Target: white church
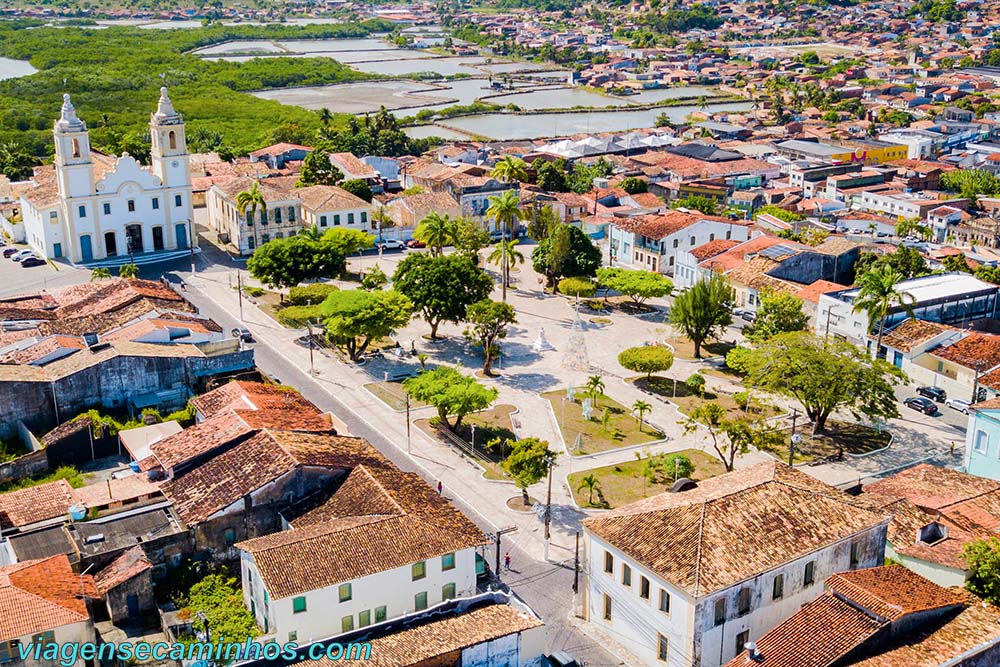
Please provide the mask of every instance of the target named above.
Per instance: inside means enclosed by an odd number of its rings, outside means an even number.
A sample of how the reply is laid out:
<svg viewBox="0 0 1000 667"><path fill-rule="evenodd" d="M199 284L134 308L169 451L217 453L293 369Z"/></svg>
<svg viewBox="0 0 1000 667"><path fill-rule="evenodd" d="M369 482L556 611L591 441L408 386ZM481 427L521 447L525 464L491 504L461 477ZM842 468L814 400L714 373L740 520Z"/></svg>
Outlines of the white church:
<svg viewBox="0 0 1000 667"><path fill-rule="evenodd" d="M21 193L21 211L27 243L43 256L53 259L63 258L75 264L100 263L128 263L130 256L138 263L189 249L193 233L192 192L183 119L175 110L164 87L150 122L151 150L150 166L144 167L126 153L116 158L91 149L86 124L78 117L67 93L64 97L60 118L54 123L55 163L36 169L32 185Z"/></svg>

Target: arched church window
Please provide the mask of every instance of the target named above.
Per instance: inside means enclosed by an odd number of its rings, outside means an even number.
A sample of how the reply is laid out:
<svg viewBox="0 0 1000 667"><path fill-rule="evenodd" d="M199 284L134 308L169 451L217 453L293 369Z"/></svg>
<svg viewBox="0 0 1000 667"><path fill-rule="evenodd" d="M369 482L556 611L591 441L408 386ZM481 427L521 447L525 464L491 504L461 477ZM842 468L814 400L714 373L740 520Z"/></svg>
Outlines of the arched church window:
<svg viewBox="0 0 1000 667"><path fill-rule="evenodd" d="M168 133L168 140L169 148L173 150L177 148L176 134L173 130Z"/></svg>
<svg viewBox="0 0 1000 667"><path fill-rule="evenodd" d="M79 158L81 154L80 151L80 145L78 139L74 138L72 140L72 157Z"/></svg>

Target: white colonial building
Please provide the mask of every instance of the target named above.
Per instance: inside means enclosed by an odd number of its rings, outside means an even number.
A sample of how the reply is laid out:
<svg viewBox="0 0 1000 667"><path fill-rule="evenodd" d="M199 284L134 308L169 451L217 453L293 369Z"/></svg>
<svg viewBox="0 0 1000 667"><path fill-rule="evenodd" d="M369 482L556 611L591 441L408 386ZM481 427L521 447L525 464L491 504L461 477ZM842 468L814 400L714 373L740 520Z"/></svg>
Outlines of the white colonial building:
<svg viewBox="0 0 1000 667"><path fill-rule="evenodd" d="M46 258L65 258L74 263L88 263L132 256L141 263L143 254L166 258L171 251L188 250L192 232L192 193L183 120L173 107L164 87L158 105L150 120L151 150L150 166L144 167L126 153L116 158L91 150L87 126L77 115L69 96L65 95L60 117L54 124L55 164L37 169L32 184L21 195L24 229L27 243Z"/></svg>
<svg viewBox="0 0 1000 667"><path fill-rule="evenodd" d="M586 613L590 624L640 660L641 664L675 667L719 667L823 592L824 581L834 573L883 564L889 516L862 507L845 494L783 464L772 461L704 481L694 490L661 494L584 521L590 570Z"/></svg>

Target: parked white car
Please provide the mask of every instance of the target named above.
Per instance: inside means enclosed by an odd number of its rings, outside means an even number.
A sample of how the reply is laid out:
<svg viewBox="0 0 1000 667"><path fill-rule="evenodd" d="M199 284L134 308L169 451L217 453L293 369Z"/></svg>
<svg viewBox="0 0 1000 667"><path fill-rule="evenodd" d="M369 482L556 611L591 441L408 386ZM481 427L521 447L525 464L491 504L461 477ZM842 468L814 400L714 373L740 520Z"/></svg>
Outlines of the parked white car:
<svg viewBox="0 0 1000 667"><path fill-rule="evenodd" d="M28 257L32 256L35 254L33 249L25 249L27 250L22 250L12 256L11 259L15 262L20 262Z"/></svg>
<svg viewBox="0 0 1000 667"><path fill-rule="evenodd" d="M969 414L971 407L971 403L967 400L956 398L950 398L945 401L945 405L950 408L956 410L965 414Z"/></svg>

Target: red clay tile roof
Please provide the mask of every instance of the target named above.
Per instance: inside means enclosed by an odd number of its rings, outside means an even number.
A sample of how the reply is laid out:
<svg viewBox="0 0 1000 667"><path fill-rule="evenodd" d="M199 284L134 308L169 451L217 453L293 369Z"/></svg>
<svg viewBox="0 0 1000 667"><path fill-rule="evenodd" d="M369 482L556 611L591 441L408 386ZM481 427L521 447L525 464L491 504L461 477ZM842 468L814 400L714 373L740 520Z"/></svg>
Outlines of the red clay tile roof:
<svg viewBox="0 0 1000 667"><path fill-rule="evenodd" d="M825 280L818 280L801 289L797 294L798 298L813 303L818 303L821 295L846 289L849 287Z"/></svg>
<svg viewBox="0 0 1000 667"><path fill-rule="evenodd" d="M24 526L66 515L71 505L79 502L74 490L64 479L52 482L0 494L0 529Z"/></svg>
<svg viewBox="0 0 1000 667"><path fill-rule="evenodd" d="M974 369L978 366L981 371L992 369L1000 364L1000 336L986 333L974 332L950 345L934 349L931 354L940 358L948 360L967 368Z"/></svg>
<svg viewBox="0 0 1000 667"><path fill-rule="evenodd" d="M0 567L0 642L44 632L61 626L83 622L89 619L85 603L80 597L83 592L96 597L92 576L74 574L66 555L59 555L44 559L31 560Z"/></svg>
<svg viewBox="0 0 1000 667"><path fill-rule="evenodd" d="M151 444L149 449L163 468L169 470L226 445L246 437L255 431L233 411L226 411Z"/></svg>
<svg viewBox="0 0 1000 667"><path fill-rule="evenodd" d="M674 210L671 210L661 214L653 214L634 216L614 220L614 226L627 232L638 234L654 239L661 239L707 219L712 220L723 220L717 218Z"/></svg>
<svg viewBox="0 0 1000 667"><path fill-rule="evenodd" d="M631 556L669 582L697 597L719 590L888 521L888 514L865 509L846 495L801 472L775 462L766 462L702 482L697 489L682 493L664 493L583 521L588 531Z"/></svg>
<svg viewBox="0 0 1000 667"><path fill-rule="evenodd" d="M243 542L237 546L253 555L265 585L272 597L282 598L325 587L488 543L486 536L458 510L427 485L418 475L403 472L391 466L362 466L355 468L328 500L292 521L292 529Z"/></svg>
<svg viewBox="0 0 1000 667"><path fill-rule="evenodd" d="M732 248L741 243L740 241L725 239L715 239L692 249L688 252L699 262L715 256Z"/></svg>
<svg viewBox="0 0 1000 667"><path fill-rule="evenodd" d="M758 253L768 248L778 245L788 245L793 248L800 249L808 249L808 247L787 240L772 236L762 235L743 242L722 253L700 263L700 267L723 273L727 273L743 263L747 255Z"/></svg>
<svg viewBox="0 0 1000 667"><path fill-rule="evenodd" d="M74 490L75 495L86 508L103 507L118 503L130 502L146 498L160 496L159 483L149 480L148 475L134 474L119 478L114 478L106 481L84 486Z"/></svg>
<svg viewBox="0 0 1000 667"><path fill-rule="evenodd" d="M919 345L945 332L958 330L947 325L911 318L905 320L892 330L884 334L882 344L890 348L906 352Z"/></svg>
<svg viewBox="0 0 1000 667"><path fill-rule="evenodd" d="M864 486L864 493L874 493L889 497L905 498L914 504L928 511L936 511L961 502L1000 491L1000 483L992 480L929 464L921 464L889 477Z"/></svg>
<svg viewBox="0 0 1000 667"><path fill-rule="evenodd" d="M232 411L248 426L253 429L269 428L317 432L334 431L329 417L296 391L284 387L244 381L232 381L212 391L192 399L192 404L203 416L217 416L226 411Z"/></svg>
<svg viewBox="0 0 1000 667"><path fill-rule="evenodd" d="M965 600L965 596L936 584L907 568L900 565L891 565L834 574L825 581L827 589L859 605L876 615L890 621L896 621L907 615L959 604Z"/></svg>
<svg viewBox="0 0 1000 667"><path fill-rule="evenodd" d="M94 583L97 590L102 596L107 594L112 589L148 570L152 569L153 565L140 546L134 546L124 552L113 561L94 575Z"/></svg>

